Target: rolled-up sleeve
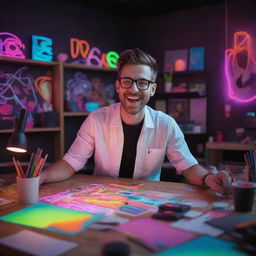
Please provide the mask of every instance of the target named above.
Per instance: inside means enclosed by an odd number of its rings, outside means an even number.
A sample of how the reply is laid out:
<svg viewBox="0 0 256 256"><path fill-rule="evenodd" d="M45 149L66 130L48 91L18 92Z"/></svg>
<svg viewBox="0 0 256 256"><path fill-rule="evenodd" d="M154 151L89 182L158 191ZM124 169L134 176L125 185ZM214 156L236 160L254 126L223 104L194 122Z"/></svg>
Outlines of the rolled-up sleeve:
<svg viewBox="0 0 256 256"><path fill-rule="evenodd" d="M183 134L176 122L173 120L171 120L172 124L170 125L171 129L170 134L170 139L167 146L167 156L171 164L176 168L176 173L180 174L185 170L191 167L196 164L198 164L198 162L191 153L186 142Z"/></svg>
<svg viewBox="0 0 256 256"><path fill-rule="evenodd" d="M85 121L84 121L77 134L76 138L66 154L64 155L63 159L69 163L76 171L80 170L85 165L87 161L92 155L94 151L95 145L95 139L93 125L94 125L93 120L90 116L88 116Z"/></svg>

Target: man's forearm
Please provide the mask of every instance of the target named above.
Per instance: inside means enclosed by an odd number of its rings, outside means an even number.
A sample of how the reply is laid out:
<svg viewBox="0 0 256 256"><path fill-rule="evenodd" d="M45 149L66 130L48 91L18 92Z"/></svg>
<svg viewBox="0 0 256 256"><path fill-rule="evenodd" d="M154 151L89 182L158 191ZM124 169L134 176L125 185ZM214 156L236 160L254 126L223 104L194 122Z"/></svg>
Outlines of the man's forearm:
<svg viewBox="0 0 256 256"><path fill-rule="evenodd" d="M209 172L204 168L200 165L198 164L189 168L182 172L182 173L185 177L187 181L191 184L198 185L202 185L202 177Z"/></svg>
<svg viewBox="0 0 256 256"><path fill-rule="evenodd" d="M70 178L75 172L74 168L64 160L61 159L48 167L44 170L42 172L40 176L40 182L43 183L56 182L64 180Z"/></svg>

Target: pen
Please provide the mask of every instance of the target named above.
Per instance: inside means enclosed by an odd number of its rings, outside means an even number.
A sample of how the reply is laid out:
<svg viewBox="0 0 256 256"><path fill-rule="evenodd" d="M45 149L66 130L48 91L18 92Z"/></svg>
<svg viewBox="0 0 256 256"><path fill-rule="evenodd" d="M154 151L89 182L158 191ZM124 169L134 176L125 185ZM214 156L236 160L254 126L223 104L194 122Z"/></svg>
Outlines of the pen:
<svg viewBox="0 0 256 256"><path fill-rule="evenodd" d="M235 180L235 178L232 172L228 166L225 166L225 168L227 172L231 178L231 181L234 182Z"/></svg>

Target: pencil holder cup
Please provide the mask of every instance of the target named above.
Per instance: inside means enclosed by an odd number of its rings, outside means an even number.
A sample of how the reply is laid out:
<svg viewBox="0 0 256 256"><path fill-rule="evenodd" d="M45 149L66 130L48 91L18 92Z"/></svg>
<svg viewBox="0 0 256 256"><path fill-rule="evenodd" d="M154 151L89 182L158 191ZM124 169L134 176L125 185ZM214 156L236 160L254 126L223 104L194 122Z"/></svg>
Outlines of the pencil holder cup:
<svg viewBox="0 0 256 256"><path fill-rule="evenodd" d="M17 183L17 190L20 204L21 203L30 204L34 204L38 202L39 188L39 181L40 177L38 176L36 177L30 178L26 178L16 177Z"/></svg>

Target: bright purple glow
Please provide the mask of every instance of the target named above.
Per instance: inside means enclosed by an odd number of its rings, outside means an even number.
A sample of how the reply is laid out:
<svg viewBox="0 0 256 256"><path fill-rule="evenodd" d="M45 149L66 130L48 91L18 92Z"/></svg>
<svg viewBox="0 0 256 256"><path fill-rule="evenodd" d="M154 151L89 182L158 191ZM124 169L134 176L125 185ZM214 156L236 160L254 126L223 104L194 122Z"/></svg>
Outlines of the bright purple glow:
<svg viewBox="0 0 256 256"><path fill-rule="evenodd" d="M7 32L3 32L1 33L0 34L0 56L2 56L14 58L25 59L25 56L22 50L23 49L24 51L25 47L24 45L18 37L13 34Z"/></svg>
<svg viewBox="0 0 256 256"><path fill-rule="evenodd" d="M101 66L103 65L101 59L100 60L101 53L100 49L96 47L92 47L94 48L91 48L89 53L87 57L87 64L90 65L94 65Z"/></svg>
<svg viewBox="0 0 256 256"><path fill-rule="evenodd" d="M230 49L226 49L225 54L225 74L227 82L227 89L228 97L238 102L245 103L251 102L256 99L256 60L254 59L252 43L252 37L248 33L243 31L238 32L234 33L234 48Z"/></svg>

